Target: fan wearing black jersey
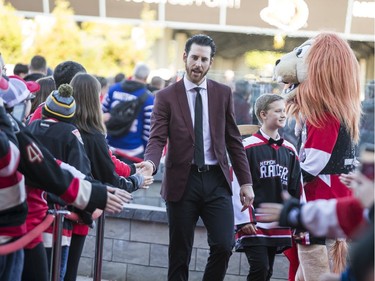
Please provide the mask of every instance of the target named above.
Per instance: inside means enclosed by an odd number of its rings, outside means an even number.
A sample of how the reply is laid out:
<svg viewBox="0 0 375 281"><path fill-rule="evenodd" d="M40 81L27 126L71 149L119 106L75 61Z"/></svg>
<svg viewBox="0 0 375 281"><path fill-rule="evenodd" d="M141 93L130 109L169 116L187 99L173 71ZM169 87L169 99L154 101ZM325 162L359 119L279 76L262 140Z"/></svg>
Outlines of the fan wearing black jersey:
<svg viewBox="0 0 375 281"><path fill-rule="evenodd" d="M278 227L271 223L258 223L256 209L261 202L269 202L282 203L282 192L287 192L294 197L299 197L301 188L301 172L296 149L292 144L280 137L278 130L286 125L285 101L281 96L274 94L264 94L257 99L255 105L255 113L261 125L260 131L243 140L253 180L253 185L255 197L252 207L242 211L239 198L236 198L240 187L235 176L233 184L233 200L236 230L236 242L235 249L239 252L245 252L250 268L247 280L256 281L269 281L272 275L274 261L276 253L292 246L291 228L286 227Z"/></svg>

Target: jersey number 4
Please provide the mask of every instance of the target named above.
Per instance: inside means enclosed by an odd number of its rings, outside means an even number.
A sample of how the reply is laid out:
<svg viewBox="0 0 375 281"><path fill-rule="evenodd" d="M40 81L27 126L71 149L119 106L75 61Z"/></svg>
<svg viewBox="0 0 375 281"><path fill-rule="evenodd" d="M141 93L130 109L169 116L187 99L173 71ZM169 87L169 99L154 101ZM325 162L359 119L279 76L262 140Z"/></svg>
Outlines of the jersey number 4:
<svg viewBox="0 0 375 281"><path fill-rule="evenodd" d="M43 155L39 148L34 144L36 143L32 143L27 146L27 153L29 162L33 162L31 163L37 162L41 163L43 160Z"/></svg>

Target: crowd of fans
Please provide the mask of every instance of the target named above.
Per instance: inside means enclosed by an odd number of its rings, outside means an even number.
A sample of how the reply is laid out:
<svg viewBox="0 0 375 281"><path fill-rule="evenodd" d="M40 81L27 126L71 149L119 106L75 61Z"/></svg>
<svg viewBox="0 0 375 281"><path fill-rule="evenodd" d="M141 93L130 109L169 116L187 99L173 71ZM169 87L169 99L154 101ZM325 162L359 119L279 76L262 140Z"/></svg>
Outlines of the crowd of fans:
<svg viewBox="0 0 375 281"><path fill-rule="evenodd" d="M150 69L146 64L140 63L136 65L132 74L128 77L121 72L112 79L87 73L86 69L77 62L68 61L62 62L52 70L43 56L35 55L28 64L18 63L7 80L4 71L0 85L0 142L0 189L17 186L22 191L22 184L26 184L27 201L29 209L23 228L29 232L42 222L47 209L66 209L71 212L65 219L61 245L62 249L60 280L71 281L77 278L78 264L88 230L96 219L102 215L102 210L117 212L121 209L116 204L129 201L131 197L130 193L140 188L147 188L153 181L150 171L145 169L142 162L150 131L150 122L155 96L172 81L165 81L160 76L149 77ZM52 228L44 230L43 237L37 237L22 247L24 251L17 250L0 256L0 280L31 280L46 281L49 277L51 260ZM242 79L234 82L233 96L235 116L237 124L259 124L254 107L257 98L274 90L271 84L252 82ZM112 118L111 111L117 104L139 99L140 103L131 126L128 131L121 135L107 134L106 124ZM366 85L366 92L362 107L364 115L361 125L361 145L368 144L374 145L374 81ZM51 168L44 171L58 170L64 179L60 190L46 187L55 183L52 179L37 179L25 171L32 165L39 161L39 155L49 159ZM74 181L80 181L81 190L91 188L99 181L113 187L119 187L125 193L106 187L110 192L102 191L107 202L100 202L92 196L83 200L68 197L65 193L72 187ZM281 211L282 206L278 209L281 213L274 220L281 218L286 226L309 228L308 218L303 217L303 209L293 200L293 205L302 214L296 222L289 214L293 208ZM8 228L16 223L3 222L0 227L0 247L14 241L16 237L21 236L26 232L9 232ZM291 119L285 128L280 128L279 135L297 147L297 138L294 132L294 123ZM19 131L25 132L30 141L23 149ZM14 89L11 97L1 94L8 91L5 85L9 83ZM22 155L22 150L35 142L38 148L32 151L28 150ZM373 204L359 202L360 210L373 208ZM359 250L366 246L360 245L354 249L354 256L359 257ZM19 204L14 204L12 214L21 208ZM32 161L27 162L24 158L27 152ZM358 268L348 267L349 275ZM359 179L346 179L350 185ZM20 80L22 85L18 86L14 79ZM6 111L17 119L13 119L6 115ZM2 213L6 210L6 206L0 206ZM367 275L358 281L369 280ZM1 67L2 71L5 63L0 59ZM19 167L10 165L19 162ZM23 113L16 116L16 110ZM13 107L8 105L14 101Z"/></svg>

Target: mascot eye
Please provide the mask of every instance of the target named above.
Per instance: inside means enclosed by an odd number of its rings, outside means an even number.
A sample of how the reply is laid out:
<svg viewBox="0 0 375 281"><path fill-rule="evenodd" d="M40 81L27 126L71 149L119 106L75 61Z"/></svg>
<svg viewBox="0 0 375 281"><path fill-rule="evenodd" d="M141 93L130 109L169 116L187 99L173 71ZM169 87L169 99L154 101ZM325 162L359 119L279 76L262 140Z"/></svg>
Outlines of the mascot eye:
<svg viewBox="0 0 375 281"><path fill-rule="evenodd" d="M305 45L297 49L296 56L300 58L302 58L306 53L310 47L310 45Z"/></svg>

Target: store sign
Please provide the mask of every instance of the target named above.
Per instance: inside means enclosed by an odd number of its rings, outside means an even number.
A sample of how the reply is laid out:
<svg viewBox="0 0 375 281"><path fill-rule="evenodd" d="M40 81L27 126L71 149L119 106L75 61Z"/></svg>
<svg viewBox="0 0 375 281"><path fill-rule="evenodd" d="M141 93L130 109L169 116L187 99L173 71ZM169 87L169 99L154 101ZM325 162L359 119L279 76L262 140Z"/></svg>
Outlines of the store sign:
<svg viewBox="0 0 375 281"><path fill-rule="evenodd" d="M264 31L270 34L281 31L286 32L315 32L321 30L330 30L340 33L346 32L346 25L350 24L348 39L353 35L356 39L360 35L362 40L374 41L375 0L353 0L349 1L339 0L321 1L305 0L163 0L67 0L75 12L78 21L83 21L87 16L101 19L105 18L119 20L120 18L123 22L139 20L142 18L142 12L146 4L150 10L155 11L156 20L167 24L170 28L181 29L186 23L186 29L197 29L197 24L209 25L201 28L219 30L230 32L259 33ZM5 3L10 3L19 11L24 12L27 17L34 17L36 13L49 14L57 6L51 0L48 10L44 4L47 0L24 1L20 0L6 0ZM335 7L334 11L326 7L326 2Z"/></svg>
<svg viewBox="0 0 375 281"><path fill-rule="evenodd" d="M353 6L353 16L356 17L375 18L375 2L370 2L354 1Z"/></svg>
<svg viewBox="0 0 375 281"><path fill-rule="evenodd" d="M309 10L308 6L306 2L302 0L268 0L268 6L262 10L261 9L260 15L261 19L269 24L274 26L282 30L287 31L294 31L304 27L307 22L309 14Z"/></svg>
<svg viewBox="0 0 375 281"><path fill-rule="evenodd" d="M223 1L223 0L125 0L125 2L143 3L154 4L160 4L160 3L164 4L177 5L186 6L190 6L194 5L196 6L200 6L204 5L210 8L217 8L221 6ZM224 0L226 2L225 5L226 8L234 8L239 9L241 5L241 0Z"/></svg>

